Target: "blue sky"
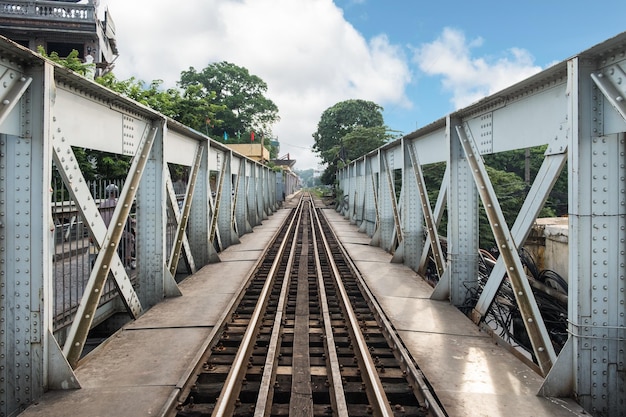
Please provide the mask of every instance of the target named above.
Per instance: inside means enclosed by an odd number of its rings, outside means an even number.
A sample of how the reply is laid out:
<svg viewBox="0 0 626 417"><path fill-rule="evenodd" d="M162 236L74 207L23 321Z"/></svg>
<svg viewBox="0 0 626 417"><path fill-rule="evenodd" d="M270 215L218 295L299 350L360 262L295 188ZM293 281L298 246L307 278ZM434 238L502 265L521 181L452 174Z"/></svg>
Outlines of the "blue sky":
<svg viewBox="0 0 626 417"><path fill-rule="evenodd" d="M483 59L493 66L500 59L512 60L511 49L516 48L526 51L532 60L533 66L544 69L552 64L566 59L626 30L626 1L613 0L595 4L591 1L527 0L519 2L485 0L473 1L434 1L336 0L336 4L343 9L345 19L367 38L382 34L386 34L392 44L402 45L408 60L413 59L413 50L440 37L445 28L457 30L465 37L468 52L473 60ZM447 73L426 74L413 63L413 79L406 87L407 94L414 106L408 109L392 105L385 106L385 121L389 126L406 133L444 116L455 108L451 92L443 87L442 82Z"/></svg>
<svg viewBox="0 0 626 417"><path fill-rule="evenodd" d="M272 128L281 145L281 155L289 154L298 169L315 168L317 161L311 149L313 133L323 111L337 102L353 98L371 100L383 106L386 125L400 133L407 134L487 95L491 94L626 30L626 0L610 0L600 3L577 0L528 0L521 2L494 1L346 0L191 0L174 4L165 0L100 0L100 11L108 6L115 22L120 53L114 72L121 80L132 76L145 81L162 79L165 87L173 87L183 71L192 66L199 70L213 62L228 61L244 67L268 83L268 95L279 107L281 121Z"/></svg>

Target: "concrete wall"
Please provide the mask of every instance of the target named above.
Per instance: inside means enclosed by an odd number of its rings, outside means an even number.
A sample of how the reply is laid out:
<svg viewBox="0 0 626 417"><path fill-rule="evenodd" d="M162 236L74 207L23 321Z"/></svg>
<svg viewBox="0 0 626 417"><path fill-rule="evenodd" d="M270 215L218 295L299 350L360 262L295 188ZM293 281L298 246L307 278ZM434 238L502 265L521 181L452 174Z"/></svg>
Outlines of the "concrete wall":
<svg viewBox="0 0 626 417"><path fill-rule="evenodd" d="M540 270L548 269L554 271L569 282L568 257L569 227L567 218L538 218L524 247L532 254Z"/></svg>

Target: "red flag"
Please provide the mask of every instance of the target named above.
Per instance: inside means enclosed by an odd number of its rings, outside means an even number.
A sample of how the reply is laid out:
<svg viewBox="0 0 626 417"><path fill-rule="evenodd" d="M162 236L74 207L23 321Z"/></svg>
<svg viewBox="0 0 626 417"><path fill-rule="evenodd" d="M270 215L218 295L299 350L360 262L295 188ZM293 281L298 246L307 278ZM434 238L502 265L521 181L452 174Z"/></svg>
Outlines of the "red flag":
<svg viewBox="0 0 626 417"><path fill-rule="evenodd" d="M255 137L254 131L251 131L251 136L250 134L251 141L254 141Z"/></svg>

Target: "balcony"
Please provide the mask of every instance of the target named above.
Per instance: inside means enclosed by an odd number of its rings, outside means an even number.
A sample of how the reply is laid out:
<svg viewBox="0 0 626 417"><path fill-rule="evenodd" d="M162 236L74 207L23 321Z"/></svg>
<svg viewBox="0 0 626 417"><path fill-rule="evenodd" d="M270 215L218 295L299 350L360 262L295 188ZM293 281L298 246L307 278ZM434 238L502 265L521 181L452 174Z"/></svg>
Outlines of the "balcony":
<svg viewBox="0 0 626 417"><path fill-rule="evenodd" d="M0 1L0 26L1 30L28 31L35 29L39 31L83 33L95 33L97 20L95 4L91 3L85 4L78 4L70 2L52 1L12 0L14 1Z"/></svg>

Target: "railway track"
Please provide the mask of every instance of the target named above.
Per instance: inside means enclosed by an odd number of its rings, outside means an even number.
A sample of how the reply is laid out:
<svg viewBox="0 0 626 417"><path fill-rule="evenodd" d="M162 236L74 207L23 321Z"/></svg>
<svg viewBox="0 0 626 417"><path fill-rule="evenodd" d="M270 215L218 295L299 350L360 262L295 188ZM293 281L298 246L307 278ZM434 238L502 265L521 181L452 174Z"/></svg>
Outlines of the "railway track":
<svg viewBox="0 0 626 417"><path fill-rule="evenodd" d="M261 260L243 292L199 363L193 379L183 386L176 409L170 410L170 415L180 417L223 416L446 416L432 391L359 276L358 272L332 232L321 210L315 208L310 195L304 195L290 215Z"/></svg>

